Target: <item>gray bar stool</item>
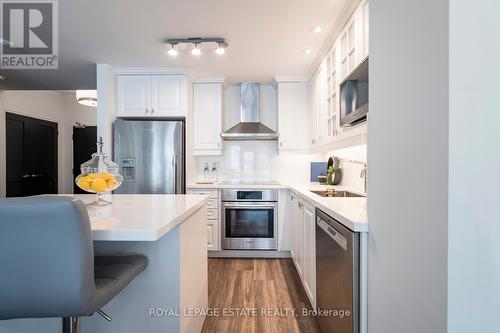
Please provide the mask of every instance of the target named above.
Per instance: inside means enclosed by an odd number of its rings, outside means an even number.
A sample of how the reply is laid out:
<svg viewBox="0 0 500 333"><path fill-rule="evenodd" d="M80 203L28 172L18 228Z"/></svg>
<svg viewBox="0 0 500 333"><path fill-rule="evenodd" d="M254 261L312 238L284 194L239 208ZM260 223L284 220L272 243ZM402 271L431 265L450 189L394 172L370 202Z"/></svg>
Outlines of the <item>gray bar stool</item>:
<svg viewBox="0 0 500 333"><path fill-rule="evenodd" d="M100 309L131 282L147 265L147 258L141 255L113 256L94 256L89 217L83 202L67 197L58 197L44 196L37 197L0 199L0 319L59 317L63 318L63 332L77 332L78 328L77 318L81 316L89 316L96 312L111 320Z"/></svg>

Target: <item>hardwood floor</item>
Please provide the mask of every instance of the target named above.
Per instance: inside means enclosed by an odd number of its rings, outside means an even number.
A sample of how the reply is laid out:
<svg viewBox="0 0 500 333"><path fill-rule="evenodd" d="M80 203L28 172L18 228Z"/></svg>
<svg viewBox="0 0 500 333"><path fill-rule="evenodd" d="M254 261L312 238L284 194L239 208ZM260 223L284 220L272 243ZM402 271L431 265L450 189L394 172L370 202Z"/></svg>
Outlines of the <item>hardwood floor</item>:
<svg viewBox="0 0 500 333"><path fill-rule="evenodd" d="M282 333L295 332L314 333L320 331L313 316L302 316L302 308L312 309L291 259L231 259L209 258L208 264L209 268L208 278L209 286L209 307L220 312L216 315L206 316L202 332L207 333L220 333L247 332L264 333L271 332Z"/></svg>

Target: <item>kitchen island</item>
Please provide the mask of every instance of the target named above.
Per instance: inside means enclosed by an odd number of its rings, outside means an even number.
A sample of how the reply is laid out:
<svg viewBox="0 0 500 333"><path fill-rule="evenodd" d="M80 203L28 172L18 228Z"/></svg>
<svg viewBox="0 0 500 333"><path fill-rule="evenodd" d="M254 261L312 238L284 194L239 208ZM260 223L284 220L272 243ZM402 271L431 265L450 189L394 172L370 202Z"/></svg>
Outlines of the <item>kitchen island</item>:
<svg viewBox="0 0 500 333"><path fill-rule="evenodd" d="M195 313L197 309L207 309L208 303L206 210L207 196L199 195L138 195L116 194L105 197L113 204L105 206L87 206L91 224L92 237L96 254L144 254L148 259L148 267L140 274L120 293L102 309L113 319L110 323L96 313L90 317L80 318L80 331L113 333L132 332L200 332L205 316ZM0 332L59 332L61 328L61 319L25 319L0 321ZM95 201L95 195L66 195L87 203Z"/></svg>

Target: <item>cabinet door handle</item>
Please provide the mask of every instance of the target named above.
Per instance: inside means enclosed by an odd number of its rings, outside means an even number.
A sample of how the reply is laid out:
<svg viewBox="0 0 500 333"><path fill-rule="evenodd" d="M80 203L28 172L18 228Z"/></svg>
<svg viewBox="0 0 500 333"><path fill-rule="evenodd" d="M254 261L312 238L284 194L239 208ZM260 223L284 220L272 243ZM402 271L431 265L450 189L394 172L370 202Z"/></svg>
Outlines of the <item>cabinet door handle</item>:
<svg viewBox="0 0 500 333"><path fill-rule="evenodd" d="M145 109L145 110L146 115L147 114L149 113L148 108Z"/></svg>
<svg viewBox="0 0 500 333"><path fill-rule="evenodd" d="M282 149L282 141L280 141L280 146Z"/></svg>
<svg viewBox="0 0 500 333"><path fill-rule="evenodd" d="M152 115L155 111L152 107L151 112Z"/></svg>
<svg viewBox="0 0 500 333"><path fill-rule="evenodd" d="M219 143L218 141L217 146L220 147L220 142Z"/></svg>

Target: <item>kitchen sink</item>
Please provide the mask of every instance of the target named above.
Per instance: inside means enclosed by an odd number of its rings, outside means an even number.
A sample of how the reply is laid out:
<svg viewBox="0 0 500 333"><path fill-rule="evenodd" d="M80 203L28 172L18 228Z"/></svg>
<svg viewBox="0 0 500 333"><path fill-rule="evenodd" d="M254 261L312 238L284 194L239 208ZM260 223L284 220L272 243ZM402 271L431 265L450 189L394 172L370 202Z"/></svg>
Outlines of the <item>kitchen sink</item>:
<svg viewBox="0 0 500 333"><path fill-rule="evenodd" d="M334 192L326 190L314 191L316 190L313 190L309 191L320 196L325 197L365 197L365 195L362 195L358 194L348 191L334 191Z"/></svg>

